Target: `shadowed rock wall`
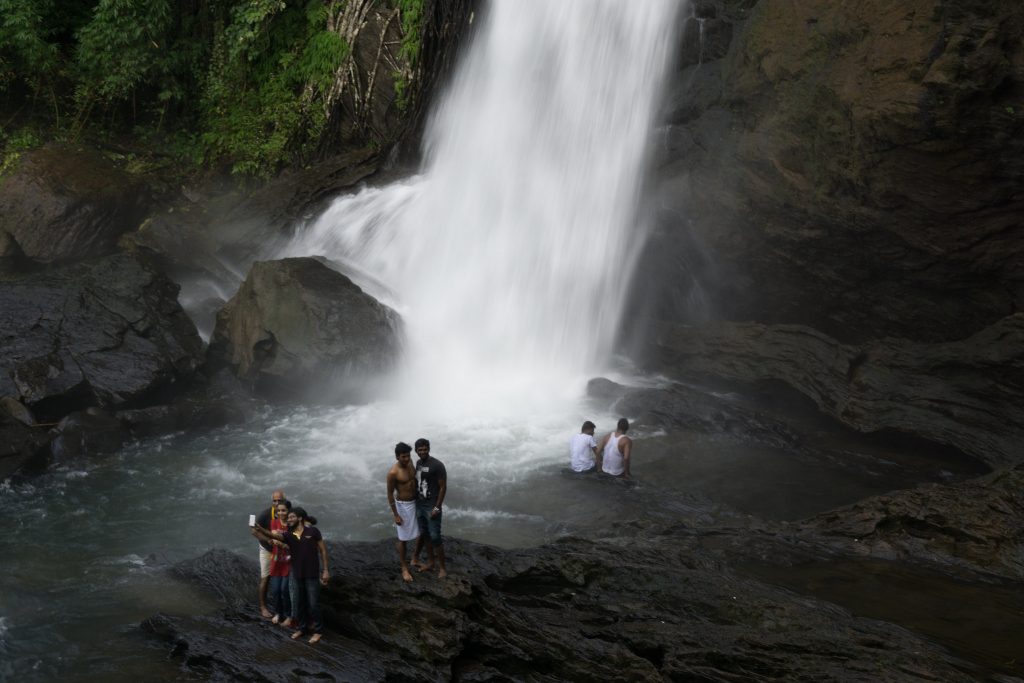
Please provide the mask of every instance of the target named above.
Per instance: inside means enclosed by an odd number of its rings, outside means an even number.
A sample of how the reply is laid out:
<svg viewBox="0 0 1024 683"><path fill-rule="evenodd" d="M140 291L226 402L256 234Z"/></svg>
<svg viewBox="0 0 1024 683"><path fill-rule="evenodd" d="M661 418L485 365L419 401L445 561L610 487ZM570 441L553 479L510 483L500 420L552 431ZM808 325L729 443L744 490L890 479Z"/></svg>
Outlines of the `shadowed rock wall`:
<svg viewBox="0 0 1024 683"><path fill-rule="evenodd" d="M992 0L969 3L917 0L904 3L750 0L743 2L698 2L684 22L676 72L667 93L663 124L655 136L654 227L634 296L637 321L691 323L690 341L709 320L801 325L837 344L871 344L884 337L928 344L973 339L976 343L1003 344L999 322L1020 310L1024 292L1024 16L1018 2ZM975 366L934 378L954 394L1000 373L998 368ZM745 335L731 350L755 364L781 350L764 351ZM887 394L914 395L912 386L901 392L895 372L890 383L864 389L866 401L879 401ZM843 380L812 396L820 405L841 404L850 387ZM814 354L796 335L768 334L774 345L784 338L794 356ZM1011 424L1008 404L996 400L982 409ZM862 429L878 428L878 418L850 415L850 423ZM769 364L750 374L793 380ZM687 368L665 357L663 336L660 361L679 373ZM975 424L947 443L971 442ZM921 424L896 422L895 428L922 434ZM940 410L937 420L956 423L957 414ZM1018 393L1017 377L1002 377ZM1003 360L1020 364L1018 352ZM718 340L721 328L706 328Z"/></svg>

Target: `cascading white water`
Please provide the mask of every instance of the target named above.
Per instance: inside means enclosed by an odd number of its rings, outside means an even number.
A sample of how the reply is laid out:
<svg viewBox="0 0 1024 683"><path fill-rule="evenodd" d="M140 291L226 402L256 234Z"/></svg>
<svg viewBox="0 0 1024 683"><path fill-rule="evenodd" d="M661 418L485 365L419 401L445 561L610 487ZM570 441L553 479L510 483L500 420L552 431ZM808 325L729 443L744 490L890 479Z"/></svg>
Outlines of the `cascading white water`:
<svg viewBox="0 0 1024 683"><path fill-rule="evenodd" d="M644 230L635 218L645 151L659 84L668 60L673 21L680 0L494 0L427 132L424 172L407 181L341 198L286 249L286 255L320 254L355 266L357 282L403 314L408 336L403 386L414 387L418 402L449 415L507 413L543 402L578 398L585 379L604 368L617 330L625 292Z"/></svg>

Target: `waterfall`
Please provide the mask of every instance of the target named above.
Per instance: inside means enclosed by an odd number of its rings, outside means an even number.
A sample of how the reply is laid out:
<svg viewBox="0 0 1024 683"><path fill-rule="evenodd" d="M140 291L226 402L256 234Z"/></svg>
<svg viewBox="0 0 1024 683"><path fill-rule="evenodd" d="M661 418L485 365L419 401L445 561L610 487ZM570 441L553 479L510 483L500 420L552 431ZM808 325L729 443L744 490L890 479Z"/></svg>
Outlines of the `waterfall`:
<svg viewBox="0 0 1024 683"><path fill-rule="evenodd" d="M586 378L607 368L618 328L626 291L645 232L637 211L649 133L661 80L668 65L677 0L496 0L490 3L477 33L427 127L422 173L402 182L341 197L286 248L285 255L322 255L344 263L357 283L403 314L407 333L405 365L399 380L423 406L456 414L501 413L550 401L578 399Z"/></svg>

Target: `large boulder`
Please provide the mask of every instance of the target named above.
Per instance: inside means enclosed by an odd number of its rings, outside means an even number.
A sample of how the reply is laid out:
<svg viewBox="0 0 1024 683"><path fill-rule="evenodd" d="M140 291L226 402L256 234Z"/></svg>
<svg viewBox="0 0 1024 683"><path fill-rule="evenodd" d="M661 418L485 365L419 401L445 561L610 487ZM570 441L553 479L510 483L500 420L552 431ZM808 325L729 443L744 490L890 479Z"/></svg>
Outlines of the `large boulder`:
<svg viewBox="0 0 1024 683"><path fill-rule="evenodd" d="M150 193L145 183L118 168L115 164L97 152L60 145L50 145L25 155L16 172L0 182L0 256L18 254L40 264L69 262L107 254L113 251L121 235L137 227L149 209Z"/></svg>
<svg viewBox="0 0 1024 683"><path fill-rule="evenodd" d="M1024 455L1024 314L1018 312L964 340L930 344L889 337L861 344L843 344L812 328L798 325L765 325L757 323L709 323L697 326L666 326L659 338L659 359L663 366L682 376L720 378L749 382L780 379L812 399L822 411L861 431L895 430L956 447L992 465L1021 462Z"/></svg>
<svg viewBox="0 0 1024 683"><path fill-rule="evenodd" d="M195 329L177 301L178 286L131 254L120 254L0 282L0 396L10 396L30 407L41 421L55 421L73 411L95 406L113 410L149 405L163 400L189 379L201 361L203 348Z"/></svg>
<svg viewBox="0 0 1024 683"><path fill-rule="evenodd" d="M365 395L367 383L394 363L400 346L400 321L396 313L365 293L347 277L333 270L315 258L289 258L284 260L255 262L238 291L218 315L209 351L211 360L231 366L239 377L251 380L258 392L271 398L316 400L357 399Z"/></svg>

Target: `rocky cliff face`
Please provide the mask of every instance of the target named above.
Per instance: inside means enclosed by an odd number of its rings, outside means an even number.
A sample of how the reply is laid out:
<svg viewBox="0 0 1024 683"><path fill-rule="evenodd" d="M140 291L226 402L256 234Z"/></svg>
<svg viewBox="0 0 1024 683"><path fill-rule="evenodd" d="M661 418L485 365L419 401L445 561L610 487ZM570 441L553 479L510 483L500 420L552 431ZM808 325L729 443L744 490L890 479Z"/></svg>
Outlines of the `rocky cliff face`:
<svg viewBox="0 0 1024 683"><path fill-rule="evenodd" d="M1024 293L1024 46L1019 39L1024 23L1018 3L992 0L967 4L925 0L904 3L754 2L695 2L693 15L684 19L678 67L670 86L658 142L653 205L659 207L637 298L654 319L698 323L715 320L804 325L844 344L861 344L888 337L928 343L965 340L1021 309Z"/></svg>

